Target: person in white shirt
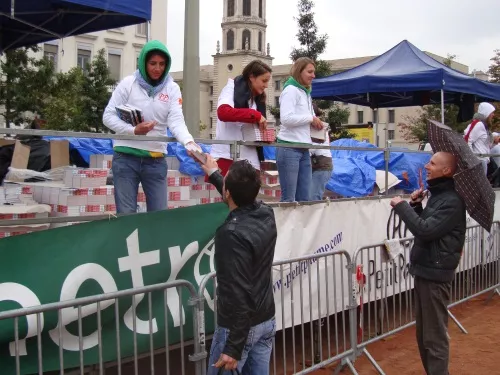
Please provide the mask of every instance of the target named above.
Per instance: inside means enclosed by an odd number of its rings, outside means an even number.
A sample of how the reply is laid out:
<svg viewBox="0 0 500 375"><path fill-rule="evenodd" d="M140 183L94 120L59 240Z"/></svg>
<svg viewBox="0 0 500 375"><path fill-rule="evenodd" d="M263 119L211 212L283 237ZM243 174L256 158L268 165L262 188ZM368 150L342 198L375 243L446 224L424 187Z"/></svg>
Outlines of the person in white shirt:
<svg viewBox="0 0 500 375"><path fill-rule="evenodd" d="M464 131L465 136L464 137L472 151L477 154L490 154L490 147L491 143L488 131L488 124L494 116L495 108L492 104L485 102L479 104L478 111L474 116L471 124ZM485 156L479 158L483 164L486 175L489 161L489 157Z"/></svg>
<svg viewBox="0 0 500 375"><path fill-rule="evenodd" d="M179 86L175 83L169 73L171 62L171 57L165 45L158 41L154 40L146 43L139 56L138 69L134 74L124 78L118 85L114 91L103 115L103 124L116 133L128 135L166 136L168 127L176 139L189 150L198 149L185 123L182 111L182 98ZM141 182L146 198L147 212L167 209L167 165L165 157L167 152L165 143L156 141L133 141L115 140L113 146L114 152L112 166L115 200L117 213L137 213L137 205L138 187ZM143 121L135 126L121 119L117 114L116 107L125 104L129 104L141 110Z"/></svg>
<svg viewBox="0 0 500 375"><path fill-rule="evenodd" d="M243 140L242 128L248 124L259 126L260 130L265 130L267 125L266 114L266 96L265 91L271 78L271 68L259 60L252 60L244 69L242 73L234 79L229 79L226 85L222 90L217 102L217 115L216 140L225 140L238 141ZM214 144L211 149L210 155L216 159L223 176L225 176L233 161L230 151L230 144ZM248 160L256 170L260 170L260 161L263 161L263 152L259 159L258 147L240 146L240 160Z"/></svg>
<svg viewBox="0 0 500 375"><path fill-rule="evenodd" d="M312 126L319 130L323 128L321 120L314 115L310 93L312 81L315 77L315 65L313 61L305 56L296 60L291 69L291 76L287 81L280 96L280 130L277 137L277 142L290 145L311 145L310 127ZM277 147L276 157L281 189L281 202L306 201L311 200L312 171L309 150L305 148Z"/></svg>

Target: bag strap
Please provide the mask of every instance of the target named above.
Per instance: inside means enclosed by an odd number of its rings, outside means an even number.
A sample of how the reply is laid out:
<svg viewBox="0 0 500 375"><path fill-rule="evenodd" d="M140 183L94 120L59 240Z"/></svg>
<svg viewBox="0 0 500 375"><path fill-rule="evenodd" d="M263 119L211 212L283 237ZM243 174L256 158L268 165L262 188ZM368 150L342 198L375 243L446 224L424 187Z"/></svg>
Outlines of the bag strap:
<svg viewBox="0 0 500 375"><path fill-rule="evenodd" d="M469 128L469 130L465 136L464 137L465 141L468 142L469 138L470 135L475 126L481 120L476 119L474 120L473 120Z"/></svg>

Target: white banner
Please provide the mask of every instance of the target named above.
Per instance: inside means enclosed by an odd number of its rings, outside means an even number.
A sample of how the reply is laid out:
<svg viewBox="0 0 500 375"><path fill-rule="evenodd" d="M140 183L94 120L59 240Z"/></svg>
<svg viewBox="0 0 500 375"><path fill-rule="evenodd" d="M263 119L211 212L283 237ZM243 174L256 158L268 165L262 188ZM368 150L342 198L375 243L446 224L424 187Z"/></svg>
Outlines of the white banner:
<svg viewBox="0 0 500 375"><path fill-rule="evenodd" d="M395 214L390 205L390 198L332 202L309 205L298 205L294 207L275 207L275 213L278 231L275 259L277 261L340 250L346 250L352 257L359 248L381 243L387 239L394 239L412 236L400 218ZM273 287L275 295L277 324L279 329L283 326L287 327L345 310L349 303L349 299L346 260L344 256L338 255L333 257L323 258L275 266L273 272ZM365 302L399 293L413 287L413 280L408 271L409 251L412 244L408 243L391 263L385 250L379 246L362 250L358 258L358 264L363 264L363 271L366 277L365 292L363 298ZM493 235L479 229L468 229L460 270L468 269L484 262L491 262L491 250L493 246ZM494 221L500 220L500 202L497 198ZM467 226L478 225L469 216ZM477 239L483 234L485 246ZM500 192L496 192L498 198Z"/></svg>

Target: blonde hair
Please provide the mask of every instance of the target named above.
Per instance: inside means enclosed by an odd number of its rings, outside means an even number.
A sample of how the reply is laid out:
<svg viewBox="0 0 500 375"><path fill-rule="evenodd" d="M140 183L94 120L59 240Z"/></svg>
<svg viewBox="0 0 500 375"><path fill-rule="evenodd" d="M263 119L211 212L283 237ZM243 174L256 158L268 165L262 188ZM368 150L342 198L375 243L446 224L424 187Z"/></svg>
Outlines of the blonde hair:
<svg viewBox="0 0 500 375"><path fill-rule="evenodd" d="M315 64L313 60L308 57L301 57L296 60L292 66L291 71L291 75L295 80L308 89L312 88L309 86L304 85L301 78L301 74L306 67L310 64L314 66L315 68Z"/></svg>

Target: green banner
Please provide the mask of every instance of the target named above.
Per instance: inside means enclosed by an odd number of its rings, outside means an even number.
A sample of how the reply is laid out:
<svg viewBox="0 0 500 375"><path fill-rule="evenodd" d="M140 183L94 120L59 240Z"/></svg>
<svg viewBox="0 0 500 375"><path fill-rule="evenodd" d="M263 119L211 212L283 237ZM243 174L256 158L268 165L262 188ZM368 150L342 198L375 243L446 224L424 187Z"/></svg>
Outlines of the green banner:
<svg viewBox="0 0 500 375"><path fill-rule="evenodd" d="M197 289L202 277L213 270L213 239L215 231L228 214L225 204L210 204L160 212L127 216L7 238L0 240L0 312L25 307L145 286L181 279L190 281ZM59 369L59 323L63 332L63 359L65 368L78 367L80 362L79 344L78 309L68 307L59 314L55 311L41 314L43 371ZM147 296L137 295L135 300L137 318L133 322L133 297L120 298L118 302L121 357L133 356L134 324L139 354L150 350L149 302ZM152 335L155 349L165 347L165 324L168 324L169 344L177 343L180 339L180 316L179 295L175 288L166 294L161 291L152 293ZM37 317L18 318L20 363L22 375L38 372ZM81 307L84 364L98 364L97 304L92 304ZM117 359L115 302L101 302L102 351L104 362ZM14 319L0 320L0 371L2 375L15 374ZM185 288L181 293L183 310L184 340L192 338L192 312L188 304L189 294ZM165 322L165 302L168 307L167 322ZM207 316L206 322L213 322L213 318Z"/></svg>

